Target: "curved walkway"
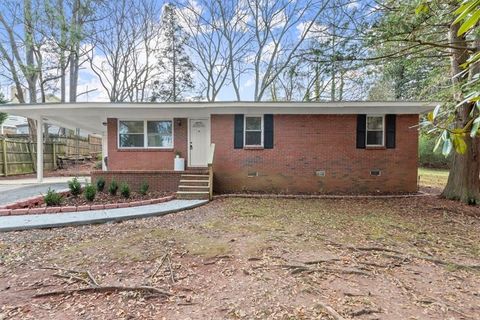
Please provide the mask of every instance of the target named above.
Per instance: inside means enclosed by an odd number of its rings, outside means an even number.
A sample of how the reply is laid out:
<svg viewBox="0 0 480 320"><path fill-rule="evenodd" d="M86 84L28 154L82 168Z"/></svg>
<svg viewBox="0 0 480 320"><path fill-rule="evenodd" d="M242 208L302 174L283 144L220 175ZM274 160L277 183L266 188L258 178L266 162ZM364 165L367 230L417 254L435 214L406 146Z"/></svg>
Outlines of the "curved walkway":
<svg viewBox="0 0 480 320"><path fill-rule="evenodd" d="M50 214L30 215L8 216L0 217L0 232L23 230L32 229L61 227L77 225L81 225L101 223L147 217L164 215L193 208L208 203L208 200L174 200L164 203L135 207L111 209L85 211L81 212L61 213Z"/></svg>

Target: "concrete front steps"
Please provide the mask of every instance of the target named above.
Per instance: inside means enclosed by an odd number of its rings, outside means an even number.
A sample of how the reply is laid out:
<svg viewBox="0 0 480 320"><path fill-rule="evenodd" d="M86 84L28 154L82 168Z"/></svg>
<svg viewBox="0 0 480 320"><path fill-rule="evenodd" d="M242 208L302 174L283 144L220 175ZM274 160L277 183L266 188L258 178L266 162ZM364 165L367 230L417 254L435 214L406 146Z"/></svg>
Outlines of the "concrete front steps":
<svg viewBox="0 0 480 320"><path fill-rule="evenodd" d="M202 173L200 174L182 174L180 180L179 186L176 195L176 199L209 199L209 189L210 191L209 177L208 173Z"/></svg>

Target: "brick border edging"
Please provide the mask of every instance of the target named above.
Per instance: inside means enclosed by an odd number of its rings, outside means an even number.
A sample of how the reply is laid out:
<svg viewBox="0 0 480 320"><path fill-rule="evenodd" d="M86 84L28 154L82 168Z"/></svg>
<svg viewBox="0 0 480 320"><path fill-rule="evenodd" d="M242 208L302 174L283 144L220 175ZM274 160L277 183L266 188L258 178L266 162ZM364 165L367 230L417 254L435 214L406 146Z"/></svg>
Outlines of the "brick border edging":
<svg viewBox="0 0 480 320"><path fill-rule="evenodd" d="M32 208L22 208L12 209L4 207L0 208L0 216L18 215L41 214L57 213L66 212L77 212L93 210L99 210L121 208L134 207L153 204L157 204L173 200L175 197L175 195L170 195L164 197L146 200L126 202L124 203L98 204L91 205L73 206L50 207ZM31 198L27 198L17 203L38 204L39 197ZM33 203L26 201L34 201Z"/></svg>
<svg viewBox="0 0 480 320"><path fill-rule="evenodd" d="M406 198L425 197L434 196L438 196L436 195L423 192L419 191L418 193L407 194L377 195L306 195L284 194L228 194L214 195L212 199L235 198L264 198L297 199L383 199Z"/></svg>

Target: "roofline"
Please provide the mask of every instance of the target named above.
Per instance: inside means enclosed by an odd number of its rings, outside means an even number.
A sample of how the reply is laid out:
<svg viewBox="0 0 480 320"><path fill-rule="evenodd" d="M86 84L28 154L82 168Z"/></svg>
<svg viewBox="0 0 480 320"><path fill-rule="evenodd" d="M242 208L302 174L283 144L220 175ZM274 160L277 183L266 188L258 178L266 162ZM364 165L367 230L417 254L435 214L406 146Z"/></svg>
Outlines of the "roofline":
<svg viewBox="0 0 480 320"><path fill-rule="evenodd" d="M222 101L208 102L204 101L194 102L187 102L66 102L26 103L20 104L12 103L8 103L0 107L1 108L8 106L24 107L35 107L33 109L47 107L69 107L74 108L79 106L92 107L114 108L120 105L125 105L131 107L153 107L157 106L160 108L189 108L196 107L200 108L219 107L240 107L244 106L253 107L257 106L262 107L281 107L281 108L298 106L303 107L356 107L365 106L372 107L381 106L385 107L392 106L425 106L434 107L441 102L415 101L327 101L323 102L283 101Z"/></svg>
<svg viewBox="0 0 480 320"><path fill-rule="evenodd" d="M97 102L26 104L12 104L0 106L0 112L8 113L36 119L41 117L47 122L71 128L81 128L88 131L98 133L106 131L104 124L108 118L116 118L143 119L208 117L215 114L251 114L306 115L327 114L331 115L362 114L420 114L434 109L436 103L428 102L398 101L374 101L314 102L225 102L143 103L121 103Z"/></svg>

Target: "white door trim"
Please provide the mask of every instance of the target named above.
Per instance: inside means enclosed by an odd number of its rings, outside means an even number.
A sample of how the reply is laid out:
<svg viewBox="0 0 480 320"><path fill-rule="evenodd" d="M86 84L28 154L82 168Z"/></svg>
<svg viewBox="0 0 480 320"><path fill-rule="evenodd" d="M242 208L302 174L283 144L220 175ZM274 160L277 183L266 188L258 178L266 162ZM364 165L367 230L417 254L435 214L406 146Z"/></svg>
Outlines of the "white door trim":
<svg viewBox="0 0 480 320"><path fill-rule="evenodd" d="M188 125L187 138L187 149L188 159L187 164L188 162L188 167L192 167L191 162L191 151L190 147L191 139L191 122L197 120L203 120L207 122L207 141L209 145L211 142L211 127L210 125L211 121L210 117L195 117L193 118L188 118L187 125ZM204 167L205 167L209 166L206 163ZM195 166L198 167L200 166Z"/></svg>

